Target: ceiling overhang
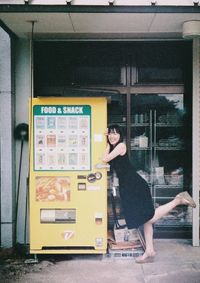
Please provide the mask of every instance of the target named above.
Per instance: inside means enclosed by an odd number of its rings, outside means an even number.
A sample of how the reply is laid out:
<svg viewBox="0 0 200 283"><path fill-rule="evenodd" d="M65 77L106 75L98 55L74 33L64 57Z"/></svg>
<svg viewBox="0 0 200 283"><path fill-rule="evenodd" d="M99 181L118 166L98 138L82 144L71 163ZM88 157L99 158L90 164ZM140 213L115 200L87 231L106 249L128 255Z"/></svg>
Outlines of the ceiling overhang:
<svg viewBox="0 0 200 283"><path fill-rule="evenodd" d="M102 6L44 5L0 5L0 24L8 33L13 34L20 38L30 38L32 30L32 22L34 22L34 39L39 40L93 40L107 40L111 39L120 40L164 39L182 39L182 30L184 22L191 21L200 21L200 6Z"/></svg>

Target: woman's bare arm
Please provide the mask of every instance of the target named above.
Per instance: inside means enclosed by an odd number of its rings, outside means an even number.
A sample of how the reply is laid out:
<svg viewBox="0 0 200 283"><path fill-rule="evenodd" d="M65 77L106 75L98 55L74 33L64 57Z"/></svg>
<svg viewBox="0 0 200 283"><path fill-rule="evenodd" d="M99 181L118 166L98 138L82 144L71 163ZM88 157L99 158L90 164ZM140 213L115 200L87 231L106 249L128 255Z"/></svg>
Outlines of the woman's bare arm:
<svg viewBox="0 0 200 283"><path fill-rule="evenodd" d="M124 143L120 143L109 153L110 148L109 144L107 147L105 153L103 157L103 162L108 162L115 158L119 155L124 155L126 152L126 145Z"/></svg>
<svg viewBox="0 0 200 283"><path fill-rule="evenodd" d="M106 150L104 154L104 156L109 154L110 150L110 144L107 144Z"/></svg>

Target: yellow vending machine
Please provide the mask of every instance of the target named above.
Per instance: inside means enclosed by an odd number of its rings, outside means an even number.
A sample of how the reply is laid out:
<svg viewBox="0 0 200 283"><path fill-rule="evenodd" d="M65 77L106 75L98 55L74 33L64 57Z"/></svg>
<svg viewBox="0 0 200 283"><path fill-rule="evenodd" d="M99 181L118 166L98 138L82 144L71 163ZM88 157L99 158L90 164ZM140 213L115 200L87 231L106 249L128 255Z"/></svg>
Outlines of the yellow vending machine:
<svg viewBox="0 0 200 283"><path fill-rule="evenodd" d="M96 166L101 169L96 169L95 165L100 162L100 158L106 147L106 138L104 135L107 124L107 99L103 97L87 98L80 97L66 98L57 98L35 98L30 101L30 198L30 253L38 254L43 253L105 253L107 248L107 168L103 166Z"/></svg>

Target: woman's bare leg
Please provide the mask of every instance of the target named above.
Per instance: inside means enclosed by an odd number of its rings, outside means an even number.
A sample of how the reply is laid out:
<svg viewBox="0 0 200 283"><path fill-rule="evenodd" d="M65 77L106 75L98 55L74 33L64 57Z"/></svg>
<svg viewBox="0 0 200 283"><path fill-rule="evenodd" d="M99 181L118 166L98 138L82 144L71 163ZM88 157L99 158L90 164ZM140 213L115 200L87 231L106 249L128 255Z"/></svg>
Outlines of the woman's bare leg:
<svg viewBox="0 0 200 283"><path fill-rule="evenodd" d="M169 212L177 206L181 204L181 200L178 198L174 198L173 200L163 205L162 205L155 209L155 213L152 219L148 221L150 221L153 224L158 220L169 213Z"/></svg>
<svg viewBox="0 0 200 283"><path fill-rule="evenodd" d="M136 258L136 262L139 263L141 263L150 262L151 260L155 255L155 253L153 241L153 225L150 220L144 224L144 234L146 246L146 249L143 255Z"/></svg>
<svg viewBox="0 0 200 283"><path fill-rule="evenodd" d="M182 204L182 200L178 198L176 198L171 201L163 205L162 205L155 209L155 213L152 219L145 223L144 226L144 234L146 245L146 249L144 254L136 259L136 262L139 263L143 263L146 261L151 260L152 257L155 256L155 252L153 242L153 224L158 220L169 213L170 211L178 205Z"/></svg>
<svg viewBox="0 0 200 283"><path fill-rule="evenodd" d="M153 226L151 222L149 221L144 224L144 231L146 246L146 251L144 251L148 254L146 255L151 255L149 256L155 255L154 247L153 242Z"/></svg>

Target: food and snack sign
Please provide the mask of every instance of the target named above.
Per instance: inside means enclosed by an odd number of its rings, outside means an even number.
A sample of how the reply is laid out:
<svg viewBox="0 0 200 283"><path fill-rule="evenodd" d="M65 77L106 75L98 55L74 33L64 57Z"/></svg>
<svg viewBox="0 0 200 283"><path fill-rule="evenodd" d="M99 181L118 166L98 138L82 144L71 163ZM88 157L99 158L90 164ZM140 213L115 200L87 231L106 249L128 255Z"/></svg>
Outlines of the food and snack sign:
<svg viewBox="0 0 200 283"><path fill-rule="evenodd" d="M36 105L33 107L34 125L34 171L72 171L91 170L91 160L90 156L91 148L91 107L88 105Z"/></svg>

